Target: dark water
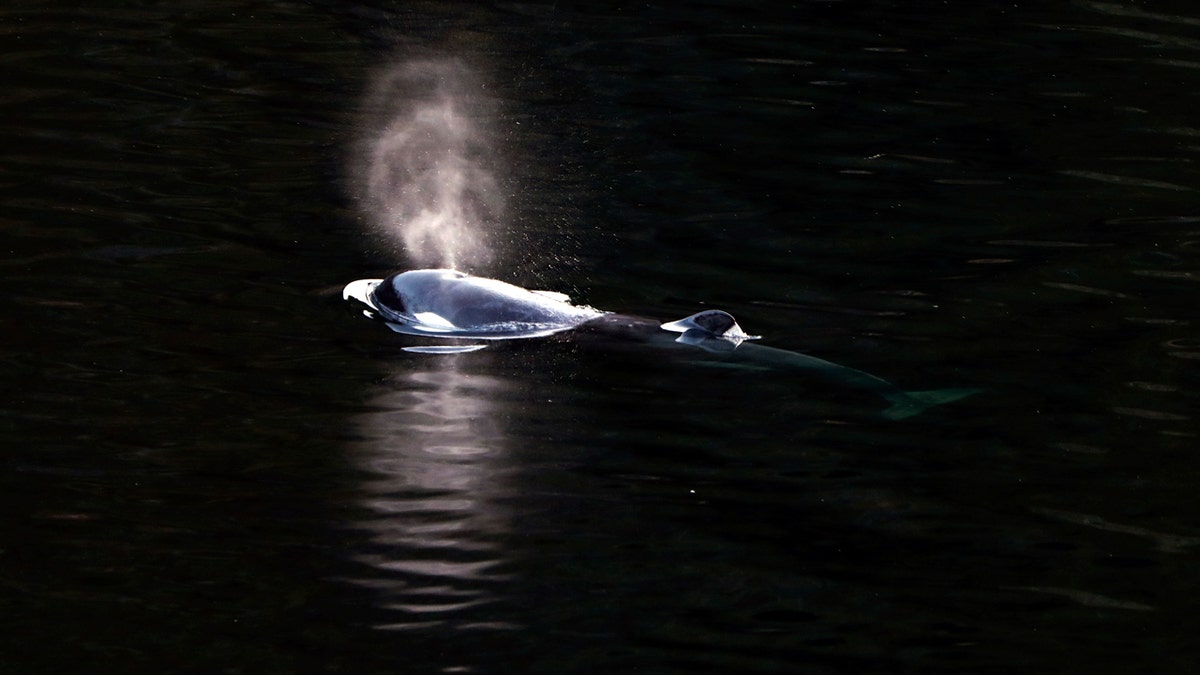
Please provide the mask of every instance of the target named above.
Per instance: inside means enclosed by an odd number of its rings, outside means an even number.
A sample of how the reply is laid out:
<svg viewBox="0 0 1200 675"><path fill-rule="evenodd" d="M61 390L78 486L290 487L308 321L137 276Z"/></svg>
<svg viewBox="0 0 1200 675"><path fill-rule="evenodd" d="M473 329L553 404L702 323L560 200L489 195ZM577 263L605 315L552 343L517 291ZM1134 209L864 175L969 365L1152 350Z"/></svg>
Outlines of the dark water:
<svg viewBox="0 0 1200 675"><path fill-rule="evenodd" d="M266 2L10 4L0 11L4 71L0 232L4 271L4 393L0 432L0 672L753 673L1189 672L1196 660L1193 622L1200 585L1200 508L1196 507L1200 249L1200 13L1188 2L908 3L862 0L761 7L733 2L575 10L544 4ZM986 393L899 424L879 418L877 402L805 377L699 368L681 358L551 340L441 358L402 353L403 342L339 301L342 283L405 265L402 253L370 227L350 184L363 129L362 96L381 67L446 55L469 60L489 85L507 202L490 273L518 283L569 291L594 306L673 319L705 306L723 307L770 343L856 366L914 389L974 385Z"/></svg>

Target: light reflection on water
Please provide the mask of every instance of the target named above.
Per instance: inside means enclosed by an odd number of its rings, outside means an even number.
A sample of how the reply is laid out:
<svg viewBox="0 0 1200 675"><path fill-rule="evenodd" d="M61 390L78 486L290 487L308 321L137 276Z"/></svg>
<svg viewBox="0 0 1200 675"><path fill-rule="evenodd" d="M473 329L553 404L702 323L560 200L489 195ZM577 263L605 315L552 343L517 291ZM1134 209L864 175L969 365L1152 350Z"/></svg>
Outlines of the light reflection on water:
<svg viewBox="0 0 1200 675"><path fill-rule="evenodd" d="M364 471L361 504L364 517L351 525L369 537L353 558L370 570L352 582L371 588L378 594L378 606L395 613L395 619L375 626L384 629L409 629L441 624L454 628L480 628L467 611L502 600L498 587L506 581L504 539L510 529L510 517L501 500L511 489L507 442L494 408L507 392L506 382L493 376L463 372L457 355L403 359L383 386L387 388L368 402L373 411L360 414L351 421L359 440L349 447L351 461ZM487 621L487 628L516 627Z"/></svg>

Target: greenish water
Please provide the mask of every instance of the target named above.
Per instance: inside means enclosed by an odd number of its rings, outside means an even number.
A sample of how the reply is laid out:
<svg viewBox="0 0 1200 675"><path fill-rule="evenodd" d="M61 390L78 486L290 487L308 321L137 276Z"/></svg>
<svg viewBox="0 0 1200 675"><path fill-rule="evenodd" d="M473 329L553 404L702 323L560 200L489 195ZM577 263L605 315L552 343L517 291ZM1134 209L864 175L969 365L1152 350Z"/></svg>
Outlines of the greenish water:
<svg viewBox="0 0 1200 675"><path fill-rule="evenodd" d="M1196 655L1192 637L1200 516L1195 505L1200 214L1196 211L1200 17L1185 3L900 3L862 1L758 8L748 3L577 10L546 4L340 3L24 4L0 9L5 80L0 170L4 391L0 417L0 670L16 672L800 672L805 673L1186 672ZM409 265L354 197L372 77L413 59L449 56L470 61L485 83L504 216L491 234L496 256L479 271L527 286L560 290L596 307L668 319L719 306L767 343L863 369L910 389L981 387L986 393L901 423L880 419L878 402L817 379L696 367L689 359L563 338L441 358L402 352L406 343L339 300L342 284Z"/></svg>

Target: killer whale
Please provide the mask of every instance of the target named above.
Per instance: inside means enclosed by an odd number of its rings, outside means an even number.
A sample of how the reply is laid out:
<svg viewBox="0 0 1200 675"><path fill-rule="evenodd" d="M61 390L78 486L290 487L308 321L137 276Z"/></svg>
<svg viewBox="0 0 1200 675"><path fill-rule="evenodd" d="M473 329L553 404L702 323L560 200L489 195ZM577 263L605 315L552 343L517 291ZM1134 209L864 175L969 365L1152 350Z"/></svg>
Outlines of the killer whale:
<svg viewBox="0 0 1200 675"><path fill-rule="evenodd" d="M446 269L423 269L396 273L382 279L359 279L344 286L343 298L365 304L367 316L382 320L392 331L413 336L455 340L505 340L543 337L574 330L666 346L683 346L702 350L716 357L715 363L749 369L792 370L814 373L876 394L891 404L882 414L889 419L906 419L933 407L961 399L981 391L970 387L906 392L886 380L868 373L801 353L753 343L760 338L745 333L731 314L720 310L707 310L667 323L608 312L572 303L565 294L530 290L509 283ZM483 349L487 343L460 343L403 347L406 351L422 353L457 353Z"/></svg>

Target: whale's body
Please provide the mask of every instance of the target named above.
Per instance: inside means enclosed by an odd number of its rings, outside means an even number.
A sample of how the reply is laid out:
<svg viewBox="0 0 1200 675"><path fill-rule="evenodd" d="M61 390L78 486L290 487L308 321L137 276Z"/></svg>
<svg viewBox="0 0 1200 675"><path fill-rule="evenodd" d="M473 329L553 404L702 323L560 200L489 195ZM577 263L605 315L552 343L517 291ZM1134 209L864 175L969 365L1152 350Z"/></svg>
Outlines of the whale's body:
<svg viewBox="0 0 1200 675"><path fill-rule="evenodd" d="M342 297L356 300L370 307L369 316L381 319L393 330L403 334L451 340L505 340L542 337L576 329L661 345L697 348L730 365L752 369L797 370L817 373L851 386L872 391L893 404L882 414L892 420L914 416L930 407L957 400L978 392L974 389L948 389L929 391L902 391L888 381L865 372L792 351L744 342L758 338L745 334L732 316L720 310L707 310L676 321L661 323L607 312L572 303L565 295L544 291L532 291L499 280L477 277L453 270L431 269L401 272L382 279L362 279L346 285ZM406 352L445 353L475 351L487 345L456 342L442 345L405 347Z"/></svg>
<svg viewBox="0 0 1200 675"><path fill-rule="evenodd" d="M345 288L344 297L358 299L372 308L397 332L420 336L494 340L539 337L570 329L606 314L592 308L574 305L563 294L541 291L532 291L498 280L472 276L458 271L442 269L426 269L398 273L381 280L367 279L353 282Z"/></svg>

